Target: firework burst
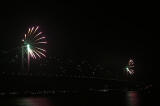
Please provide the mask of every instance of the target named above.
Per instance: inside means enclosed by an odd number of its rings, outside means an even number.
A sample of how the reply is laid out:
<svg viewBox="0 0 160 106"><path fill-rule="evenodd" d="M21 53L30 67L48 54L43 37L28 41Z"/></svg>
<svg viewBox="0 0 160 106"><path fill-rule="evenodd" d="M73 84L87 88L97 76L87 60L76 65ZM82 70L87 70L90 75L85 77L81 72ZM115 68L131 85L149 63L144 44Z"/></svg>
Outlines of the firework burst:
<svg viewBox="0 0 160 106"><path fill-rule="evenodd" d="M131 58L128 62L128 64L125 68L125 71L131 75L135 74L134 73L134 69L133 71L134 66L134 62Z"/></svg>
<svg viewBox="0 0 160 106"><path fill-rule="evenodd" d="M43 36L42 32L39 31L39 26L35 27L29 28L26 34L24 34L24 38L22 40L23 44L22 45L22 62L23 60L24 54L27 54L28 65L29 67L30 61L30 57L34 59L45 57L46 57L46 49L45 51L44 47L47 43L46 38L47 37Z"/></svg>

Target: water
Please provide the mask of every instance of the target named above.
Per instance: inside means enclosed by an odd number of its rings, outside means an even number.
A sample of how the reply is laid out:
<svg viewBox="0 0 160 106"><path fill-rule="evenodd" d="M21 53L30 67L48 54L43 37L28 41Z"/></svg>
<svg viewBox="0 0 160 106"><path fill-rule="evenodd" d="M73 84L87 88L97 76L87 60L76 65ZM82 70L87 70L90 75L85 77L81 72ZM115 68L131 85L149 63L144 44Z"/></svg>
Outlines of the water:
<svg viewBox="0 0 160 106"><path fill-rule="evenodd" d="M37 96L31 97L6 97L0 98L0 106L67 106L65 105L70 106L151 106L153 105L152 100L153 99L149 97L152 95L146 94L141 94L135 91L130 91L126 92L119 92L103 93L85 94L81 94L63 95L59 95L47 97L43 96L44 97L35 97Z"/></svg>

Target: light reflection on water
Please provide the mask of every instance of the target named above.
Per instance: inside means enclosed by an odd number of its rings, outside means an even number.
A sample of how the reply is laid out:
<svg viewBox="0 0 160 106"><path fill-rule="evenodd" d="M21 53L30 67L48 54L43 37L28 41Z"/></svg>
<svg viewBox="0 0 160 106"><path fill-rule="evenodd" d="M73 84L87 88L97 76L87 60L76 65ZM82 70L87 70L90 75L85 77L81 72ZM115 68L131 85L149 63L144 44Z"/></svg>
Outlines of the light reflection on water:
<svg viewBox="0 0 160 106"><path fill-rule="evenodd" d="M127 91L129 92L119 93L102 94L88 95L87 94L81 95L63 96L57 97L59 96L54 96L53 98L45 97L20 97L20 98L0 99L0 106L2 105L3 106L63 106L67 105L82 106L82 105L89 106L98 106L96 105L104 106L108 105L109 106L140 106L139 101L140 103L140 99L141 100L138 94L138 92L134 91ZM3 103L1 101L2 99ZM12 104L11 102L12 100ZM3 101L4 100L6 101Z"/></svg>
<svg viewBox="0 0 160 106"><path fill-rule="evenodd" d="M135 91L128 91L126 97L127 106L139 106L139 100L138 93Z"/></svg>
<svg viewBox="0 0 160 106"><path fill-rule="evenodd" d="M31 98L26 98L18 99L16 102L17 105L20 106L53 106L48 98L44 98L36 97L38 98L34 97L36 98L33 97Z"/></svg>

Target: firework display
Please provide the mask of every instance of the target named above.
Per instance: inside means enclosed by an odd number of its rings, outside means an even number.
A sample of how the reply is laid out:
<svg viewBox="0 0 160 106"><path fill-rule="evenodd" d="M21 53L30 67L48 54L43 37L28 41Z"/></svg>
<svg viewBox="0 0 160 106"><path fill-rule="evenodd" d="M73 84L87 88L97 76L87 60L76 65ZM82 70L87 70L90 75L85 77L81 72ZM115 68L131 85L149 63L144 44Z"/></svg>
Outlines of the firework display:
<svg viewBox="0 0 160 106"><path fill-rule="evenodd" d="M22 61L23 63L24 54L27 54L28 65L29 67L30 61L30 57L34 59L45 57L46 57L46 51L44 47L47 43L46 38L46 37L41 34L43 33L39 31L39 26L35 27L29 28L26 34L24 34L24 38L22 40L23 44L22 45Z"/></svg>
<svg viewBox="0 0 160 106"><path fill-rule="evenodd" d="M125 70L128 74L133 75L134 73L134 69L133 71L134 66L134 62L131 58L128 62L128 64L125 68Z"/></svg>

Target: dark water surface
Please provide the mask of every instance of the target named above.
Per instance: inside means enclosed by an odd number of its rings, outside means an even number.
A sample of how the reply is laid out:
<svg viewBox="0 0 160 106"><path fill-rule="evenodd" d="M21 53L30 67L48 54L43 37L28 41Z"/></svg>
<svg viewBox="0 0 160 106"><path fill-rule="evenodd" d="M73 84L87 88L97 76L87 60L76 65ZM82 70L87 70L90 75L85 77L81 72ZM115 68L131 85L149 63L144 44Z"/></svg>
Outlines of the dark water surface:
<svg viewBox="0 0 160 106"><path fill-rule="evenodd" d="M0 102L0 106L152 106L155 104L152 104L152 99L150 94L141 94L135 91L129 91L127 92L116 92L108 93L86 94L80 94L64 95L46 96L40 96L42 97L37 96L31 97L1 97Z"/></svg>

